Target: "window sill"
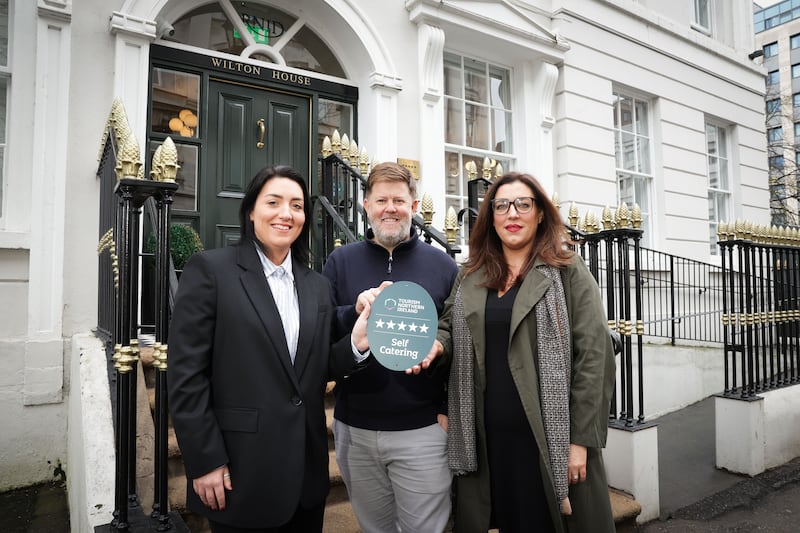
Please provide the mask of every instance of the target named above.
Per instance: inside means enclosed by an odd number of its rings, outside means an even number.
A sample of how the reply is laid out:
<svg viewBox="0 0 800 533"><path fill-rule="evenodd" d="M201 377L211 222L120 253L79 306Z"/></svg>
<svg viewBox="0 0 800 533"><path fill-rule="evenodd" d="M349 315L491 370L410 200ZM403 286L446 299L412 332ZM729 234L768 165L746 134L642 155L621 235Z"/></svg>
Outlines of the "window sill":
<svg viewBox="0 0 800 533"><path fill-rule="evenodd" d="M6 231L0 230L0 249L30 249L29 233Z"/></svg>
<svg viewBox="0 0 800 533"><path fill-rule="evenodd" d="M712 35L711 29L700 25L694 22L692 22L690 26L693 29L707 36L711 37Z"/></svg>

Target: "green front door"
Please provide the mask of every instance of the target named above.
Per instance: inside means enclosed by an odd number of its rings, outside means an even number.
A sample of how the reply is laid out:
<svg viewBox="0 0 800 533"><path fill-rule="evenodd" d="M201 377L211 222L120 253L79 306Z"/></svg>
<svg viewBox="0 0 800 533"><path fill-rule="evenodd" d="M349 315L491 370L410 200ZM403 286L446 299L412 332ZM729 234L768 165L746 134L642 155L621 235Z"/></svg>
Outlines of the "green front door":
<svg viewBox="0 0 800 533"><path fill-rule="evenodd" d="M209 87L208 110L208 133L207 156L200 188L201 201L200 236L206 249L226 246L238 241L239 235L238 209L248 184L255 174L266 165L290 165L308 178L310 169L310 97L264 89L256 86L211 79Z"/></svg>

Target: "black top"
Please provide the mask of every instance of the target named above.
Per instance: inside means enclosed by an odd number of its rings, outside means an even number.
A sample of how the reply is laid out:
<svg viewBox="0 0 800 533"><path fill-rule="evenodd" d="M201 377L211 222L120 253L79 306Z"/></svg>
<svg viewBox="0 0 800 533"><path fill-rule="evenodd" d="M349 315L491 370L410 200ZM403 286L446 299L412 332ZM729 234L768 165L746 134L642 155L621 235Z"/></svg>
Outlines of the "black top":
<svg viewBox="0 0 800 533"><path fill-rule="evenodd" d="M487 343L486 356L485 426L487 439L492 511L492 526L500 529L501 533L543 532L554 531L543 486L539 463L539 449L523 408L509 365L508 357L510 326L513 306L519 287L515 285L502 297L498 297L496 290L489 291L486 304L485 338L493 340Z"/></svg>

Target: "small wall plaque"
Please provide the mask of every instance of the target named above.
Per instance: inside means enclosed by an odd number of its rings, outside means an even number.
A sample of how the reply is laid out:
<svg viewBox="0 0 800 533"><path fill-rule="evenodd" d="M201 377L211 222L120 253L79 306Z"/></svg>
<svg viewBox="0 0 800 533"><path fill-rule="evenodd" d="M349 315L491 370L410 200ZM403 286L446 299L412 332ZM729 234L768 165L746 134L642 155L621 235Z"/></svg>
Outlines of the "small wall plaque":
<svg viewBox="0 0 800 533"><path fill-rule="evenodd" d="M420 163L418 160L414 160L401 158L397 158L397 164L401 165L409 170L414 178L418 180L420 179Z"/></svg>

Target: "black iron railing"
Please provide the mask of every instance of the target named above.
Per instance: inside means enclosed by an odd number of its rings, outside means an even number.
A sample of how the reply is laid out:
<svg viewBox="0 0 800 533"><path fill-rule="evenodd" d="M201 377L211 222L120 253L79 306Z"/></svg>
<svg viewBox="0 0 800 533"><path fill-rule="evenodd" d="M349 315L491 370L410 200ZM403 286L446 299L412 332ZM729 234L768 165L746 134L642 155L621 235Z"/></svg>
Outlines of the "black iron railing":
<svg viewBox="0 0 800 533"><path fill-rule="evenodd" d="M609 424L627 429L635 429L645 423L643 369L643 306L641 252L640 244L642 231L636 228L623 227L596 232L583 233L567 225L568 231L578 250L598 284L606 307L609 328L622 336L617 369L619 377L615 385L609 416Z"/></svg>
<svg viewBox="0 0 800 533"><path fill-rule="evenodd" d="M722 254L722 307L721 322L723 326L724 344L725 395L745 399L753 398L760 393L800 383L800 250L791 239L783 239L779 244L758 242L755 236L747 232L743 234L732 233L730 239L721 240L719 244Z"/></svg>
<svg viewBox="0 0 800 533"><path fill-rule="evenodd" d="M101 215L100 226L101 232L110 225L101 238L98 302L98 334L106 340L112 368L110 377L115 433L116 460L115 467L115 507L111 523L99 528L112 531L147 530L165 531L183 525L178 514L169 512L167 496L167 422L166 371L167 333L175 275L171 265L169 232L172 200L177 187L174 181L139 180L136 161L117 161L116 134L110 128L98 173L102 183ZM155 381L155 463L153 511L149 518L144 516L138 500L136 483L137 443L136 437L137 375L139 356L139 336L142 326L138 323L140 300L139 272L141 256L140 233L142 209L147 204L157 248L153 254L155 262L154 313L154 324L149 326L155 337L154 353Z"/></svg>
<svg viewBox="0 0 800 533"><path fill-rule="evenodd" d="M312 246L314 269L321 270L325 260L335 247L365 238L369 222L362 206L366 187L366 177L358 170L352 167L337 153L320 158L321 174L321 194L312 198L317 219ZM425 222L421 216L417 215L412 218L412 223L417 229L422 239L429 244L435 243L453 258L460 252L460 248L449 241L444 233L435 229Z"/></svg>

